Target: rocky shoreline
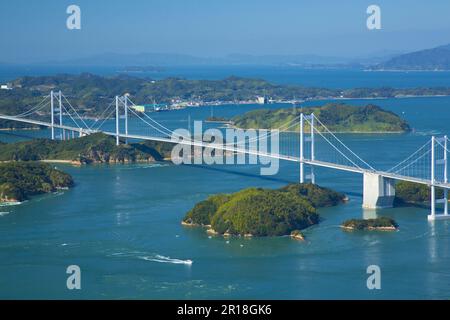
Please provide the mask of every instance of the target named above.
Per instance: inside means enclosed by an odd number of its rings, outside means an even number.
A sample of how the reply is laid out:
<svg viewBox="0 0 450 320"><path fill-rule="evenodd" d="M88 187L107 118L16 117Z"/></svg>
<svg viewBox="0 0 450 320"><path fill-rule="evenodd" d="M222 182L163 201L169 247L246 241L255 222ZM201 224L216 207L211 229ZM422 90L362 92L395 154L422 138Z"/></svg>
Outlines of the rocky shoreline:
<svg viewBox="0 0 450 320"><path fill-rule="evenodd" d="M0 164L0 203L19 204L33 196L41 194L51 193L60 190L65 190L74 186L74 181L70 175L47 164L36 162L28 162L19 161L15 162L4 163Z"/></svg>
<svg viewBox="0 0 450 320"><path fill-rule="evenodd" d="M398 230L398 228L391 226L393 227L372 227L370 226L366 228L363 230L374 231L394 231ZM341 226L341 228L352 231L357 230L361 230L354 227L345 226Z"/></svg>
<svg viewBox="0 0 450 320"><path fill-rule="evenodd" d="M187 227L201 227L206 229L206 233L209 235L217 236L221 236L225 238L236 237L241 238L241 237L249 239L254 237L254 235L250 233L242 234L232 234L228 232L226 232L222 234L213 229L211 225L204 225L198 224L191 222L182 221L180 225ZM295 240L304 241L305 237L303 233L302 232L298 230L294 230L288 235L281 236L281 237L288 236L292 239Z"/></svg>

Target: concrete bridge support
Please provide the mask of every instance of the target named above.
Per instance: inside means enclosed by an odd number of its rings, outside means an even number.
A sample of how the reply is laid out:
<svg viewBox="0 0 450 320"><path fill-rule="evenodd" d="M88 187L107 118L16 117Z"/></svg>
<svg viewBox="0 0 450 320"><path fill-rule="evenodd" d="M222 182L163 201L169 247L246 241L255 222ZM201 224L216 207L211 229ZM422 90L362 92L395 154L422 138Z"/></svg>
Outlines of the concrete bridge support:
<svg viewBox="0 0 450 320"><path fill-rule="evenodd" d="M384 208L388 208L393 207L393 204L395 196L395 182L393 179L387 178L375 173L364 173L363 202L363 208L371 209Z"/></svg>

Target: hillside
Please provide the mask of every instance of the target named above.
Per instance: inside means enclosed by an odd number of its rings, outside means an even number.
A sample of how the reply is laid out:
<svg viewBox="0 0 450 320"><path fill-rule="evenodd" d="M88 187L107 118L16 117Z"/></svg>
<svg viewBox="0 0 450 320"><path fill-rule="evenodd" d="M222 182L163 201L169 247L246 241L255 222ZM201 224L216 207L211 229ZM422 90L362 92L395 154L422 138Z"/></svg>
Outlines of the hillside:
<svg viewBox="0 0 450 320"><path fill-rule="evenodd" d="M99 163L122 162L153 161L160 161L165 158L170 157L171 145L158 142L152 142L132 143L127 145L123 144L116 146L114 137L105 135L101 133L97 133L80 138L62 141L58 140L41 139L5 144L7 143L0 143L0 161L27 161L50 160L62 160L73 161L79 163Z"/></svg>
<svg viewBox="0 0 450 320"><path fill-rule="evenodd" d="M399 206L408 205L423 205L430 202L431 196L431 191L429 186L421 184L410 182L405 181L401 181L396 184L395 189L395 205ZM440 188L436 188L436 198L443 198L444 194L444 190Z"/></svg>
<svg viewBox="0 0 450 320"><path fill-rule="evenodd" d="M310 184L292 184L283 188L275 190L252 188L242 190L233 194L220 194L211 196L195 205L193 209L188 212L183 220L183 224L198 226L211 226L210 232L225 235L266 236L279 236L292 234L299 236L298 230L304 229L319 222L319 216L315 209L319 207L337 205L345 199L344 195L331 190Z"/></svg>
<svg viewBox="0 0 450 320"><path fill-rule="evenodd" d="M434 48L408 53L394 57L385 62L375 66L371 69L376 70L404 70L435 71L450 70L450 44Z"/></svg>
<svg viewBox="0 0 450 320"><path fill-rule="evenodd" d="M375 105L370 104L363 107L353 106L342 104L328 104L318 107L309 107L293 109L292 108L278 109L261 109L248 112L243 115L237 116L232 119L236 127L247 129L249 128L262 129L275 129L280 127L299 117L300 113L309 114L314 113L314 115L332 131L337 132L405 132L411 130L407 123L394 113L385 110ZM289 129L292 131L299 131L299 124ZM305 123L305 130L309 130L309 125Z"/></svg>
<svg viewBox="0 0 450 320"><path fill-rule="evenodd" d="M19 202L28 199L30 196L39 194L52 192L58 189L73 187L73 181L71 176L61 171L54 169L50 165L32 162L12 162L10 163L0 163L0 202Z"/></svg>

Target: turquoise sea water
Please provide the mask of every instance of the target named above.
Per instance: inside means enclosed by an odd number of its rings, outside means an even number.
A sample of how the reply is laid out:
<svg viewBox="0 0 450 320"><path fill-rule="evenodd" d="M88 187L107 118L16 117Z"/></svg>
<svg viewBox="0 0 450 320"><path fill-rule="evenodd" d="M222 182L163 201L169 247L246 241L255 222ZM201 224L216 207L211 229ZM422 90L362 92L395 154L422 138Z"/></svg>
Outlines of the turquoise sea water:
<svg viewBox="0 0 450 320"><path fill-rule="evenodd" d="M450 295L450 221L427 222L427 208L399 208L371 211L362 209L362 179L360 175L321 169L316 171L319 184L347 193L351 199L347 204L320 210L323 221L318 225L305 230L307 242L298 242L286 237L257 239L210 237L203 230L183 227L180 222L186 212L196 203L215 193L236 191L246 187L278 188L290 182L298 181L298 164L281 162L280 173L271 177L260 177L258 166L177 166L170 164L100 165L80 167L56 165L73 175L77 185L71 190L37 197L21 205L0 207L0 298L90 298L187 299L204 298L307 299L311 298L400 299L448 299ZM408 156L434 134L450 134L450 97L432 98L384 99L372 102L402 115L416 131L406 134L341 135L344 142L376 168L385 169ZM400 231L391 233L343 232L338 225L348 218L372 217L377 215L393 217L400 224ZM169 126L185 126L188 115L194 120L204 119L210 115L210 108L192 108L183 110L154 114L156 119ZM71 291L66 288L66 267L73 264L81 266L83 289ZM382 290L368 290L366 268L374 264L380 266L382 274ZM261 106L222 106L214 108L214 115L228 117ZM17 139L6 133L0 133L1 140ZM353 100L348 103L364 105L368 100ZM267 107L286 107L281 104Z"/></svg>

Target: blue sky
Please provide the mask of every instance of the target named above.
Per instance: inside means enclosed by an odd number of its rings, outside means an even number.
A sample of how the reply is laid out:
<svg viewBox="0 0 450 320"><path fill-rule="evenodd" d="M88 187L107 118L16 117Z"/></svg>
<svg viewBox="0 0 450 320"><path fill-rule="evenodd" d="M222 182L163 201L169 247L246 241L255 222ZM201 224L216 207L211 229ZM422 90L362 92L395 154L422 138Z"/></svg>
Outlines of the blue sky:
<svg viewBox="0 0 450 320"><path fill-rule="evenodd" d="M450 0L420 0L371 1L357 0L330 1L322 0L167 0L71 0L42 0L36 1L24 0L0 1L0 37L1 41L0 62L30 62L81 57L107 52L124 53L158 52L182 53L200 56L222 56L232 53L261 54L315 54L331 56L362 56L387 52L410 51L450 43ZM70 31L66 29L66 7L71 4L79 5L82 13L82 30ZM371 3L381 6L382 20L382 30L369 31L366 27L366 9Z"/></svg>

